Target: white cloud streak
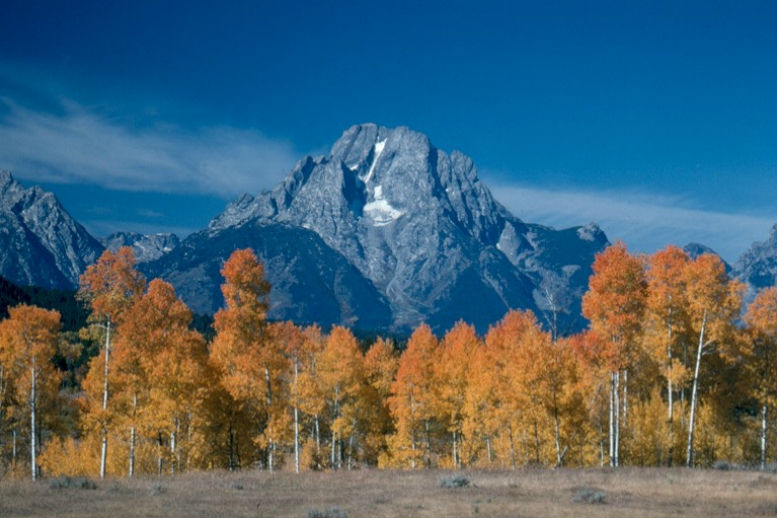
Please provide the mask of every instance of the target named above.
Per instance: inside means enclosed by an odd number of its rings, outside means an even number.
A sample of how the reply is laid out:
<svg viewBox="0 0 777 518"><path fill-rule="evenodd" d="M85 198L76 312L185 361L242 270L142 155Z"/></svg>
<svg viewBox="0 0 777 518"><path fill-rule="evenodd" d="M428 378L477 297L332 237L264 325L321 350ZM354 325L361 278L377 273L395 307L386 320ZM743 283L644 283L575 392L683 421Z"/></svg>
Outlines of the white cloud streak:
<svg viewBox="0 0 777 518"><path fill-rule="evenodd" d="M244 192L254 193L263 188L273 187L289 170L300 156L289 142L267 138L258 132L222 126L202 128L192 131L166 125L134 128L69 101L63 102L63 114L38 112L19 105L8 99L0 99L0 106L5 113L0 116L0 168L12 170L19 177L39 182L96 184L110 189L138 191L207 193L229 198Z"/></svg>
<svg viewBox="0 0 777 518"><path fill-rule="evenodd" d="M639 192L558 190L546 188L502 184L492 187L493 196L518 217L529 222L536 222L556 227L565 227L584 224L593 221L601 226L611 241L624 240L633 251L652 252L669 244L683 246L690 242L702 243L717 251L726 261L734 261L755 241L762 241L767 237L769 229L777 222L777 214L756 214L730 213L701 209L690 199Z"/></svg>

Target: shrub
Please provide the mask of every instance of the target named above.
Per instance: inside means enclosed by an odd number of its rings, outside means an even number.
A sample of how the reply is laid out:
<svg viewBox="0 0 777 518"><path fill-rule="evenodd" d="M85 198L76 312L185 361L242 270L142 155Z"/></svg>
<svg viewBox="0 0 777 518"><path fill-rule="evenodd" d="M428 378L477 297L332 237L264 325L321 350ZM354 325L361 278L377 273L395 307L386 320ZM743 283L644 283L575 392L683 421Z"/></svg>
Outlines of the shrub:
<svg viewBox="0 0 777 518"><path fill-rule="evenodd" d="M308 512L308 518L347 518L347 513L339 508L334 507L323 510L314 509Z"/></svg>
<svg viewBox="0 0 777 518"><path fill-rule="evenodd" d="M458 474L451 476L441 478L439 485L443 488L456 488L469 487L471 484L471 480L465 475Z"/></svg>
<svg viewBox="0 0 777 518"><path fill-rule="evenodd" d="M71 477L63 475L49 480L49 488L57 490L60 489L67 489L71 488L76 489L96 489L97 485L91 480L85 477Z"/></svg>
<svg viewBox="0 0 777 518"><path fill-rule="evenodd" d="M579 488L570 501L577 503L600 504L604 504L606 496L605 492L596 488Z"/></svg>

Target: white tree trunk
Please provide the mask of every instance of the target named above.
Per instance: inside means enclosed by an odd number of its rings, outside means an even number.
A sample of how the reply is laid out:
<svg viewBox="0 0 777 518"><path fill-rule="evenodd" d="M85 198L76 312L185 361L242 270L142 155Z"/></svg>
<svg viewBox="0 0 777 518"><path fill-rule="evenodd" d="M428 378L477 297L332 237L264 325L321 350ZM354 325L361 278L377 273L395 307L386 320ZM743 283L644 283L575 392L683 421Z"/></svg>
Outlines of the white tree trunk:
<svg viewBox="0 0 777 518"><path fill-rule="evenodd" d="M561 449L560 444L560 432L558 410L554 403L554 422L555 444L557 456L557 460L556 467L560 467L562 463Z"/></svg>
<svg viewBox="0 0 777 518"><path fill-rule="evenodd" d="M110 339L111 321L109 317L106 322L105 360L104 371L104 386L103 403L102 407L104 414L107 412L108 399L109 395L109 369L110 347ZM100 477L105 479L106 471L107 449L107 444L108 440L107 435L107 425L104 420L107 417L103 416L102 431L101 460L100 465Z"/></svg>
<svg viewBox="0 0 777 518"><path fill-rule="evenodd" d="M170 433L170 450L171 454L170 471L171 475L175 475L176 465L175 467L176 461L175 463L176 453L176 439L177 434L174 428Z"/></svg>
<svg viewBox="0 0 777 518"><path fill-rule="evenodd" d="M765 402L762 407L761 432L761 470L766 470L766 447L767 425L767 405Z"/></svg>
<svg viewBox="0 0 777 518"><path fill-rule="evenodd" d="M31 473L33 482L37 479L36 439L36 399L37 371L35 358L33 357L32 361L30 395L30 408L31 430L30 446L31 456Z"/></svg>
<svg viewBox="0 0 777 518"><path fill-rule="evenodd" d="M697 404L697 399L698 381L700 366L704 344L704 340L707 318L707 314L705 310L703 317L700 333L692 388L691 401L691 405L689 417L689 430L686 457L686 467L691 467L693 459L693 441L694 433L695 415Z"/></svg>
<svg viewBox="0 0 777 518"><path fill-rule="evenodd" d="M615 421L614 432L615 436L614 441L614 463L615 467L618 467L620 462L619 454L620 450L620 404L620 371L615 373L614 399L615 411Z"/></svg>
<svg viewBox="0 0 777 518"><path fill-rule="evenodd" d="M296 399L295 399L294 407L293 411L294 415L294 443L295 465L295 471L298 475L300 471L300 462L299 439L299 411ZM294 376L295 398L296 398L296 392L298 389L298 360L295 356L294 365Z"/></svg>
<svg viewBox="0 0 777 518"><path fill-rule="evenodd" d="M673 388L671 372L672 366L672 329L670 325L668 332L668 339L667 353L669 369L667 377L668 416L669 437L668 460L668 466L672 466L673 462L674 440L673 413Z"/></svg>
<svg viewBox="0 0 777 518"><path fill-rule="evenodd" d="M614 468L615 465L615 458L614 449L615 443L614 428L614 414L615 382L615 374L611 373L609 397L609 420L608 424L609 428L608 435L608 443L609 465Z"/></svg>
<svg viewBox="0 0 777 518"><path fill-rule="evenodd" d="M134 476L135 466L135 450L136 434L135 419L137 407L137 393L133 393L133 420L130 432L129 457L129 471L128 475L130 479Z"/></svg>

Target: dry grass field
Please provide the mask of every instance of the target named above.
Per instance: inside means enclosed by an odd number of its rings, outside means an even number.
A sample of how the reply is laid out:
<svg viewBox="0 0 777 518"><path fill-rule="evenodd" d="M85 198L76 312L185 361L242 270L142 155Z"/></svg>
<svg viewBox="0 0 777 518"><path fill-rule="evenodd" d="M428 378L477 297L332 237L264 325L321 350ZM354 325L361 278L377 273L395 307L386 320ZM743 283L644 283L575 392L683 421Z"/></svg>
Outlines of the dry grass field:
<svg viewBox="0 0 777 518"><path fill-rule="evenodd" d="M447 471L388 471L366 470L304 474L248 472L235 473L213 472L181 475L173 477L125 479L98 481L96 489L54 488L45 480L37 483L4 479L0 484L0 516L248 516L307 517L311 516L348 517L462 517L683 516L777 516L777 473L649 468L622 468L618 470L555 470L527 469L515 471L462 471L471 482L469 487L443 488L439 482L458 473ZM604 493L604 501L599 503L577 502L575 497L586 494Z"/></svg>

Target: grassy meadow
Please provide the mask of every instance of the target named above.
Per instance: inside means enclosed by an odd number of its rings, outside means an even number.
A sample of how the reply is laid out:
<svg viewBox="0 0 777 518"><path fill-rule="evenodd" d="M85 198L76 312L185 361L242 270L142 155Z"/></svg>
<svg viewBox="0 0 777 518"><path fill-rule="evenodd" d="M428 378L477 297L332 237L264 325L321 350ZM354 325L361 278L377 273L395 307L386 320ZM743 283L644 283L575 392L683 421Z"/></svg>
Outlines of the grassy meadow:
<svg viewBox="0 0 777 518"><path fill-rule="evenodd" d="M678 468L562 469L554 470L525 468L514 471L465 470L458 472L438 470L398 471L367 469L341 472L269 473L256 471L191 473L174 476L95 480L96 488L58 487L51 479L37 482L6 479L0 482L0 516L247 516L354 518L359 517L514 517L707 516L776 516L777 512L777 474L748 471L690 470ZM470 483L467 487L445 487L442 483L463 474Z"/></svg>

